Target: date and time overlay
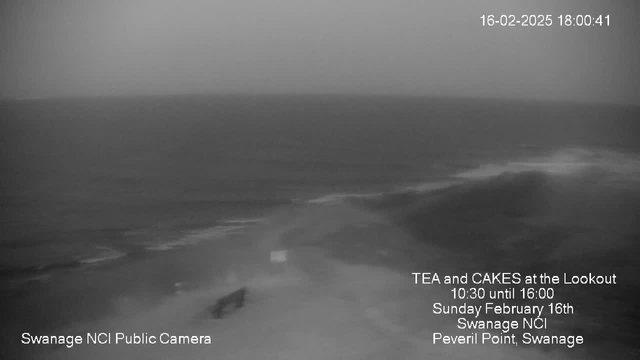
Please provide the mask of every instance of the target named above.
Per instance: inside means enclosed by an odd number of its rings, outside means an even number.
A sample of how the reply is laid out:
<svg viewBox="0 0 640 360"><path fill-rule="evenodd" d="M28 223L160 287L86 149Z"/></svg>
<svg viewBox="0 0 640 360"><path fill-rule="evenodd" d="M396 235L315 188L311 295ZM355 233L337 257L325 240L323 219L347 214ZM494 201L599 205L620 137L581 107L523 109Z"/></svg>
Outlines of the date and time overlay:
<svg viewBox="0 0 640 360"><path fill-rule="evenodd" d="M480 16L481 26L486 27L611 27L611 16L607 14L558 14L560 15L540 14L517 15L511 14L484 14Z"/></svg>

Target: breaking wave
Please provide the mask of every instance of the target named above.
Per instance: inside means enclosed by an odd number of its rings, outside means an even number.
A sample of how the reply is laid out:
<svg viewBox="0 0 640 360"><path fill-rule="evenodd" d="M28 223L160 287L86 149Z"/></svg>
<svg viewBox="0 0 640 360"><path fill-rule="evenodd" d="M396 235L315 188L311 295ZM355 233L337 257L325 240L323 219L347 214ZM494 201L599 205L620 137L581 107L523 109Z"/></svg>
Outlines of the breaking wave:
<svg viewBox="0 0 640 360"><path fill-rule="evenodd" d="M307 201L308 204L319 205L323 205L328 206L337 205L349 200L377 199L385 195L384 193L335 193L321 196Z"/></svg>
<svg viewBox="0 0 640 360"><path fill-rule="evenodd" d="M139 248L131 244L126 249L117 249L113 247L101 245L95 247L92 253L65 261L53 262L30 266L0 266L0 278L6 278L13 282L42 282L50 280L52 274L57 271L78 269L105 265L124 258L132 254L147 251L168 251L198 244L204 241L210 241L237 234L241 234L246 230L255 226L268 223L268 218L249 218L247 219L236 219L222 220L219 225L203 229L193 230L181 235L175 236L174 240L152 240ZM148 235L162 237L158 231L154 230L149 231L142 229L127 232L127 236L135 236Z"/></svg>
<svg viewBox="0 0 640 360"><path fill-rule="evenodd" d="M127 255L127 253L113 249L109 247L104 246L100 246L96 248L101 252L96 256L94 256L82 259L77 262L80 264L89 265L93 265L105 262L119 259Z"/></svg>
<svg viewBox="0 0 640 360"><path fill-rule="evenodd" d="M507 173L518 173L536 171L554 175L567 175L576 174L588 170L598 169L615 174L625 175L637 180L640 175L640 156L633 154L626 154L605 149L568 148L559 150L547 155L513 161L502 164L488 164L458 173L453 176L462 179L485 179Z"/></svg>
<svg viewBox="0 0 640 360"><path fill-rule="evenodd" d="M237 232L245 228L245 226L218 226L207 229L194 231L176 240L145 246L145 250L156 251L165 251L172 250L187 246L195 245L205 240L209 241L223 238L229 235Z"/></svg>

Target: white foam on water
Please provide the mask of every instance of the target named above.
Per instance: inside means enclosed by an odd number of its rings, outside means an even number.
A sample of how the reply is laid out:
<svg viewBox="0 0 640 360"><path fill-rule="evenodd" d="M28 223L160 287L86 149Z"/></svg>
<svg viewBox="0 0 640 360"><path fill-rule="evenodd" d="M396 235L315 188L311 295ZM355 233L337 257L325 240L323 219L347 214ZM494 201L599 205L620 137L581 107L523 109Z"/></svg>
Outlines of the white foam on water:
<svg viewBox="0 0 640 360"><path fill-rule="evenodd" d="M16 284L32 283L37 282L46 282L50 281L52 277L52 273L46 273L42 274L39 274L26 277L22 278L14 279L9 280L9 283Z"/></svg>
<svg viewBox="0 0 640 360"><path fill-rule="evenodd" d="M467 180L474 180L485 179L507 173L518 173L532 171L537 171L555 175L571 175L589 169L598 168L609 172L640 177L640 159L637 155L625 154L605 149L568 148L559 150L547 156L534 157L517 161L512 161L501 164L488 164L456 174L452 177Z"/></svg>
<svg viewBox="0 0 640 360"><path fill-rule="evenodd" d="M327 206L338 205L350 199L377 199L385 195L383 193L332 193L313 199L307 201L308 204L321 205Z"/></svg>
<svg viewBox="0 0 640 360"><path fill-rule="evenodd" d="M244 225L222 225L191 232L184 236L176 240L147 246L145 249L152 251L166 251L197 244L203 241L222 239L229 235L241 233L248 226Z"/></svg>
<svg viewBox="0 0 640 360"><path fill-rule="evenodd" d="M429 181L420 183L401 186L396 188L390 193L331 193L306 201L294 200L294 202L302 202L313 205L330 206L340 205L349 200L357 199L364 200L376 200L390 194L415 193L427 193L459 185L470 180L479 180L491 178L507 173L520 173L532 171L542 172L552 175L569 175L578 173L585 170L594 168L601 169L607 172L623 176L628 180L640 180L640 156L621 153L605 149L566 148L558 150L547 155L531 157L502 163L490 164L485 164L478 167L453 174L446 180Z"/></svg>
<svg viewBox="0 0 640 360"><path fill-rule="evenodd" d="M426 193L439 190L448 188L452 186L457 185L462 181L450 180L448 181L436 181L419 183L419 184L405 186L398 189L397 192L401 192Z"/></svg>
<svg viewBox="0 0 640 360"><path fill-rule="evenodd" d="M264 224L268 222L268 218L248 218L246 219L230 219L222 221L222 223L226 224L239 225L247 225L260 224Z"/></svg>
<svg viewBox="0 0 640 360"><path fill-rule="evenodd" d="M79 260L79 263L87 265L93 265L97 264L118 259L126 256L126 253L108 247L102 246L98 246L97 249L101 250L101 253L99 255L86 258Z"/></svg>

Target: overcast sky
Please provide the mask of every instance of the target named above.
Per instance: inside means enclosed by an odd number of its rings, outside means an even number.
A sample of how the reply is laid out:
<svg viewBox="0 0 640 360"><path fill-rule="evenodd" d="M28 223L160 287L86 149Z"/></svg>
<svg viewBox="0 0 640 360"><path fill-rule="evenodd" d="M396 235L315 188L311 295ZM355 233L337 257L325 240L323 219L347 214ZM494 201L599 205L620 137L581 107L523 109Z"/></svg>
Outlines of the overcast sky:
<svg viewBox="0 0 640 360"><path fill-rule="evenodd" d="M348 93L475 96L586 100L640 104L640 0L436 0L31 0L3 0L0 6L0 97L19 97L193 93ZM551 28L481 27L482 14L554 14L554 24ZM568 28L559 26L557 15L566 14L610 15L610 27Z"/></svg>

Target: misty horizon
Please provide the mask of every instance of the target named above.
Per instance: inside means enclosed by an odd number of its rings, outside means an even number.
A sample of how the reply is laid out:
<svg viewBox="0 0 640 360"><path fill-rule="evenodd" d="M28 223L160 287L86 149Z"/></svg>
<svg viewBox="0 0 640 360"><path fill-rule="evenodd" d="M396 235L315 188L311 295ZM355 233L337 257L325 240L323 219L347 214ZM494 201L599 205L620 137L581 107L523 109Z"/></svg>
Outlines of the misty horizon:
<svg viewBox="0 0 640 360"><path fill-rule="evenodd" d="M9 1L0 6L0 43L3 53L0 59L0 99L126 96L306 94L411 96L548 100L624 104L640 104L640 83L636 66L640 61L640 50L634 45L640 26L633 15L638 6L632 1L517 1L489 0L480 2L442 1L398 5L383 1L309 2L282 1L269 4L253 1L234 2L191 0L108 2L64 0L53 3L34 1ZM549 27L490 27L481 25L481 16L490 14L551 14L556 23ZM567 14L610 15L610 26L571 28L559 26L557 16Z"/></svg>
<svg viewBox="0 0 640 360"><path fill-rule="evenodd" d="M369 99L410 100L420 99L435 100L494 101L525 103L558 104L574 104L580 106L597 106L630 107L635 108L640 107L638 103L621 102L585 99L539 98L535 98L484 96L457 95L409 94L386 94L364 93L277 93L273 92L255 93L248 92L242 93L197 93L177 93L155 94L133 93L129 94L77 95L43 96L4 98L0 97L0 102L46 101L85 100L134 99L190 98L254 98L269 99L292 98L319 98L342 99Z"/></svg>

